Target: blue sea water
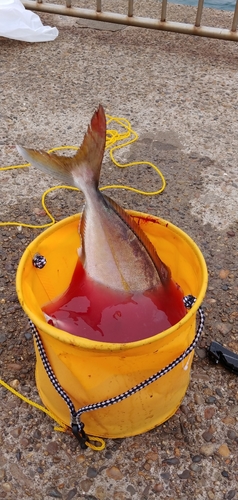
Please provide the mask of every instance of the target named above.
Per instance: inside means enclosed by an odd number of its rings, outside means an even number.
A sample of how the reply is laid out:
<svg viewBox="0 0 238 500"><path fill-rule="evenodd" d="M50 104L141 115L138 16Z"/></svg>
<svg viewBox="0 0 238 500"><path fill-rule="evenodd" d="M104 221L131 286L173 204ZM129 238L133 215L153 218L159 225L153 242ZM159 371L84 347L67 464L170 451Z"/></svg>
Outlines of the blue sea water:
<svg viewBox="0 0 238 500"><path fill-rule="evenodd" d="M204 7L207 7L221 10L234 11L236 0L204 0ZM172 3L183 5L197 6L198 4L198 0L168 0Z"/></svg>

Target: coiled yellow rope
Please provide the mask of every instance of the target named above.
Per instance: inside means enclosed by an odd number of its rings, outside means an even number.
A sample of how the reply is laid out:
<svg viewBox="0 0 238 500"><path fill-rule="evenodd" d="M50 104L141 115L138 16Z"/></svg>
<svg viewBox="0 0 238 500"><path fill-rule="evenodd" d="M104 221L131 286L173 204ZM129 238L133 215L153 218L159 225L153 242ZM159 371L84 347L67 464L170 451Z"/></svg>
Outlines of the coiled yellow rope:
<svg viewBox="0 0 238 500"><path fill-rule="evenodd" d="M121 164L115 160L114 152L119 149L127 146L138 140L138 134L132 129L129 121L124 118L113 117L107 114L107 126L113 122L119 125L123 129L123 132L119 132L115 129L108 129L106 137L106 149L109 149L110 158L115 165L120 168L124 168L141 165L147 165L153 168L160 178L162 183L161 187L155 191L148 192L125 185L116 184L103 186L100 190L113 189L124 189L148 196L153 196L162 193L166 185L165 179L161 171L152 163L145 161L137 161L124 164ZM42 195L41 202L43 208L50 220L50 222L45 224L39 225L28 224L23 222L0 222L0 226L5 226L9 225L14 226L19 226L31 228L45 228L54 224L56 220L47 208L45 201L47 194L55 190L62 189L79 190L75 187L61 185L59 186L54 186L46 190ZM63 432L67 431L68 427L54 415L51 411L27 398L0 379L0 384L22 400L47 414L61 426L59 427L54 427L55 430ZM89 436L90 440L86 442L87 446L94 450L100 451L105 448L105 443L103 439ZM3 167L0 168L1 171L30 167L29 163ZM79 148L75 146L61 146L50 149L47 153L67 149L77 150ZM91 441L98 442L99 446L94 445Z"/></svg>
<svg viewBox="0 0 238 500"><path fill-rule="evenodd" d="M122 164L116 161L114 156L114 152L131 144L138 139L138 134L132 129L129 121L124 118L113 117L109 115L106 115L107 119L107 126L113 122L117 123L125 131L119 132L115 129L108 129L106 136L106 149L109 149L109 154L112 161L118 168L124 168L141 165L149 165L157 174L160 177L162 185L158 190L154 191L148 192L125 185L115 184L103 186L100 190L113 189L124 189L148 196L153 196L161 193L165 189L166 183L165 179L161 171L153 163L145 161L138 161ZM0 222L0 226L5 226L9 225L14 226L18 226L41 229L49 227L54 224L56 220L47 208L45 199L48 194L55 190L62 189L79 190L75 187L61 185L58 186L54 186L46 190L43 194L41 200L42 207L49 218L50 222L45 224L39 225L28 224L24 222L15 222L11 221L5 222ZM0 171L4 171L9 170L30 167L30 162L25 164L9 166L0 168ZM78 146L61 146L50 149L47 153L51 153L56 151L69 149L78 150ZM129 139L128 141L121 143L121 141L126 141L124 140Z"/></svg>

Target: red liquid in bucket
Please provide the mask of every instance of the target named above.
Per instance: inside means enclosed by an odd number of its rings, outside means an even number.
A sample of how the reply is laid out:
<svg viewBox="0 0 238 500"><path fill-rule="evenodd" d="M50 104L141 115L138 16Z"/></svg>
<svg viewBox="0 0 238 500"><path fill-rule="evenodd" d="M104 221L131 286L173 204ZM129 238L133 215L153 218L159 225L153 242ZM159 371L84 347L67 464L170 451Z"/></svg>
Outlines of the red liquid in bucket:
<svg viewBox="0 0 238 500"><path fill-rule="evenodd" d="M181 289L172 280L166 290L161 287L156 290L143 293L127 294L115 291L93 281L88 277L79 261L74 272L69 288L59 299L45 306L42 310L48 317L48 323L56 327L74 335L97 341L115 343L125 343L139 340L153 336L171 327L183 318L186 312L183 302L183 295Z"/></svg>

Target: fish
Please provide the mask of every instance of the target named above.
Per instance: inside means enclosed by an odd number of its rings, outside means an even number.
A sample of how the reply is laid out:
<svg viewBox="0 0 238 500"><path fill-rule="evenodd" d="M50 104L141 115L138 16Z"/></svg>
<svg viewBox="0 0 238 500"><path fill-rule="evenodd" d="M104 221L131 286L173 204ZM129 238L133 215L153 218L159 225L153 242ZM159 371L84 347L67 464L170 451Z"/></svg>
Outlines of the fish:
<svg viewBox="0 0 238 500"><path fill-rule="evenodd" d="M17 146L18 151L24 159L43 172L74 186L84 193L85 203L80 219L79 230L81 245L78 251L78 260L68 288L59 296L41 308L47 322L54 327L74 335L97 341L122 343L133 342L161 332L176 324L186 313L182 291L172 278L170 269L160 258L154 246L138 223L115 201L103 193L99 187L100 175L106 143L106 118L104 109L100 104L92 118L81 145L73 157L65 157L43 151Z"/></svg>
<svg viewBox="0 0 238 500"><path fill-rule="evenodd" d="M171 282L171 272L169 268L160 258L155 248L145 233L130 215L115 201L100 191L99 186L100 173L105 149L106 137L106 119L104 107L100 105L94 113L81 145L73 157L68 157L48 153L42 150L31 149L18 145L17 149L24 159L43 172L79 189L83 192L85 199L85 205L80 219L79 230L82 245L78 251L80 260L87 276L95 282L115 291L122 292L127 294L140 293L160 288L166 290Z"/></svg>

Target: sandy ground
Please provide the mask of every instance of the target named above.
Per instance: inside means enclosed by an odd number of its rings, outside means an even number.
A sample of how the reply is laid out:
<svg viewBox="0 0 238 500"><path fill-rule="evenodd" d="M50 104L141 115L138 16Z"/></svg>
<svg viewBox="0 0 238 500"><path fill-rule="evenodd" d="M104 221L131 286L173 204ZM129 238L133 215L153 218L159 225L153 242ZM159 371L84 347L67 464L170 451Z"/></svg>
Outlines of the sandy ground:
<svg viewBox="0 0 238 500"><path fill-rule="evenodd" d="M211 363L206 356L206 348L214 339L237 351L238 233L237 204L238 182L237 163L238 155L237 96L238 74L238 51L236 43L130 28L113 31L81 27L78 20L50 15L41 15L42 22L59 28L59 37L52 43L33 44L0 38L1 106L0 167L15 165L22 162L15 148L16 143L46 149L63 145L79 145L94 110L101 102L109 115L127 118L139 136L139 141L115 154L119 161L147 160L157 165L164 174L167 185L162 195L148 197L128 191L110 190L110 194L124 207L139 210L165 218L181 228L195 240L205 257L209 272L209 285L204 304L206 315L205 330L195 354L189 387L181 407L169 421L145 434L124 439L108 440L104 451L81 450L73 436L54 431L54 422L40 411L31 407L1 386L0 477L0 498L41 500L50 498L100 500L156 499L169 500L230 500L238 498L237 480L238 410L237 376ZM0 377L33 401L40 402L35 383L35 357L31 332L15 293L15 275L19 260L26 247L42 230L7 226L1 227L1 249L0 288L1 294ZM49 221L41 207L41 194L55 182L31 168L1 172L1 220L23 222L41 225ZM106 152L100 185L122 183L146 190L157 190L161 182L148 165L119 171L111 162ZM49 195L46 202L57 221L82 209L82 195L62 190ZM205 10L203 24L229 27L231 20L231 13ZM172 5L168 8L170 19L191 22L194 18L194 9ZM147 3L141 2L139 13L145 15ZM158 4L150 2L152 15Z"/></svg>

